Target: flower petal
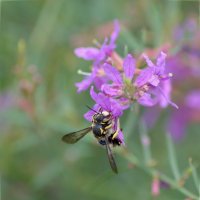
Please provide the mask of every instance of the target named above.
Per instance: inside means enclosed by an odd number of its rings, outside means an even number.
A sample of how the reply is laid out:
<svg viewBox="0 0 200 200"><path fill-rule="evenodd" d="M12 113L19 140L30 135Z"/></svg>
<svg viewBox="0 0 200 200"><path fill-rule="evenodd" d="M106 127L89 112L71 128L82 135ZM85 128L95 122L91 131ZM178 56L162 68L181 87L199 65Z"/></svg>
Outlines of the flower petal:
<svg viewBox="0 0 200 200"><path fill-rule="evenodd" d="M89 121L91 122L94 114L96 113L94 111L98 112L98 111L100 107L98 104L95 104L92 109L93 110L90 110L84 114L84 118Z"/></svg>
<svg viewBox="0 0 200 200"><path fill-rule="evenodd" d="M93 100L103 108L104 110L111 111L111 104L109 99L110 98L101 93L97 94L94 90L94 87L91 87L90 92L90 94Z"/></svg>
<svg viewBox="0 0 200 200"><path fill-rule="evenodd" d="M152 86L157 87L159 85L160 81L159 77L156 75L152 75L148 81Z"/></svg>
<svg viewBox="0 0 200 200"><path fill-rule="evenodd" d="M157 103L157 99L156 98L152 98L151 94L147 93L146 92L143 96L138 99L139 104L143 105L144 106L153 106Z"/></svg>
<svg viewBox="0 0 200 200"><path fill-rule="evenodd" d="M107 82L107 81L106 77L100 77L96 76L93 81L94 81L94 83L95 87L99 90L101 90L101 86L105 83Z"/></svg>
<svg viewBox="0 0 200 200"><path fill-rule="evenodd" d="M103 65L103 68L106 74L113 82L118 84L122 84L123 80L122 82L122 79L121 75L118 70L111 65L106 63Z"/></svg>
<svg viewBox="0 0 200 200"><path fill-rule="evenodd" d="M131 80L133 78L135 70L135 61L132 56L133 55L129 54L125 57L123 64L124 71L126 78L130 79Z"/></svg>
<svg viewBox="0 0 200 200"><path fill-rule="evenodd" d="M165 95L163 95L165 96L161 95L160 100L160 106L164 108L168 106L169 102L168 101L171 97L171 81L169 78L168 80L162 81L161 84L162 90Z"/></svg>
<svg viewBox="0 0 200 200"><path fill-rule="evenodd" d="M122 145L125 145L124 139L124 135L122 131L120 130L117 136L117 139L119 139Z"/></svg>
<svg viewBox="0 0 200 200"><path fill-rule="evenodd" d="M79 82L74 85L78 88L77 92L79 93L83 91L88 89L88 88L91 84L93 81L93 80L92 76L88 76L88 77L80 82Z"/></svg>
<svg viewBox="0 0 200 200"><path fill-rule="evenodd" d="M145 68L144 70L142 70L140 75L136 78L135 85L139 87L143 86L144 84L148 83L148 82L152 76L154 71L153 68L149 67Z"/></svg>
<svg viewBox="0 0 200 200"><path fill-rule="evenodd" d="M163 52L161 51L157 59L157 64L156 62L157 67L161 67L164 68L165 66L165 60L167 55Z"/></svg>
<svg viewBox="0 0 200 200"><path fill-rule="evenodd" d="M96 60L98 58L100 51L98 48L90 47L83 47L75 49L75 51L74 52L76 56L82 58L86 60Z"/></svg>
<svg viewBox="0 0 200 200"><path fill-rule="evenodd" d="M111 111L114 117L118 117L122 115L123 114L123 110L124 108L117 100L110 98L111 106Z"/></svg>
<svg viewBox="0 0 200 200"><path fill-rule="evenodd" d="M106 96L102 93L99 93L98 96L98 98L96 102L105 110L108 111L113 111L111 109L111 105L110 98Z"/></svg>
<svg viewBox="0 0 200 200"><path fill-rule="evenodd" d="M170 100L170 98L169 94L165 94L165 89L164 91L161 87L157 87L157 88L162 96L163 96L168 103L169 104L176 108L177 110L179 108L175 103ZM168 95L168 96L167 97L167 95Z"/></svg>
<svg viewBox="0 0 200 200"><path fill-rule="evenodd" d="M196 109L200 109L200 90L194 90L190 92L189 92L185 98L185 103L188 107Z"/></svg>
<svg viewBox="0 0 200 200"><path fill-rule="evenodd" d="M108 95L112 97L119 96L122 94L122 90L121 85L117 84L103 84L101 88L101 91Z"/></svg>
<svg viewBox="0 0 200 200"><path fill-rule="evenodd" d="M90 95L95 102L97 102L98 98L99 98L97 93L94 91L94 87L92 86L90 90Z"/></svg>
<svg viewBox="0 0 200 200"><path fill-rule="evenodd" d="M146 62L149 67L155 67L154 63L152 62L146 54L143 54L143 58L144 58Z"/></svg>
<svg viewBox="0 0 200 200"><path fill-rule="evenodd" d="M95 102L103 108L103 110L105 110L111 112L114 117L118 117L122 115L123 106L121 106L119 102L117 100L110 98L102 93L97 94L94 90L94 89L92 86L90 92L91 96Z"/></svg>
<svg viewBox="0 0 200 200"><path fill-rule="evenodd" d="M164 74L165 68L165 60L167 55L163 52L161 52L158 57L157 60L156 66L157 65L155 68L155 72L156 74L160 74L160 75Z"/></svg>
<svg viewBox="0 0 200 200"><path fill-rule="evenodd" d="M120 27L119 22L120 21L116 20L114 22L114 30L112 34L111 33L110 42L111 45L114 44L118 36L120 31Z"/></svg>

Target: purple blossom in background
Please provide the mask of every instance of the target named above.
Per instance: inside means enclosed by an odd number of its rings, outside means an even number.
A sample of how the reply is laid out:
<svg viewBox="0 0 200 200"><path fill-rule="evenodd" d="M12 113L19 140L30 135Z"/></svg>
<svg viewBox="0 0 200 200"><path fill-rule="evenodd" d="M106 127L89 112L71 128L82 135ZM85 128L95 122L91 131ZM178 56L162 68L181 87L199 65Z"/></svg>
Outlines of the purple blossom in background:
<svg viewBox="0 0 200 200"><path fill-rule="evenodd" d="M187 126L192 122L200 122L200 89L198 90L194 90L188 93L185 98L181 105L179 110L176 112L172 112L168 123L167 125L168 130L172 136L175 140L180 140L186 134Z"/></svg>
<svg viewBox="0 0 200 200"><path fill-rule="evenodd" d="M3 92L0 96L0 110L1 112L6 111L9 109L11 109L11 108L16 106L17 105L17 101L18 101L16 96L14 95L10 92L5 92L4 94Z"/></svg>
<svg viewBox="0 0 200 200"><path fill-rule="evenodd" d="M182 139L185 135L187 128L188 125L191 120L190 115L190 110L184 104L180 104L180 106L178 110L174 110L170 112L170 116L165 125L165 127L167 131L172 137L175 141L178 141ZM156 106L157 107L154 107L146 109L146 111L143 116L145 123L149 129L156 125L156 121L157 123L159 119L162 111L160 107Z"/></svg>
<svg viewBox="0 0 200 200"><path fill-rule="evenodd" d="M198 26L197 22L194 18L190 18L186 20L182 25L177 27L174 32L173 35L173 36L177 43L178 42L179 42L184 39L188 39L189 36L189 39L192 39L193 35L196 33Z"/></svg>
<svg viewBox="0 0 200 200"><path fill-rule="evenodd" d="M148 129L151 129L154 125L155 127L155 125L159 118L161 113L161 108L158 106L153 106L155 107L150 107L146 108L146 109L143 115L143 119Z"/></svg>
<svg viewBox="0 0 200 200"><path fill-rule="evenodd" d="M188 93L188 94L185 98L185 102L184 102L186 106L187 106L192 109L200 109L200 89L196 90L194 90Z"/></svg>
<svg viewBox="0 0 200 200"><path fill-rule="evenodd" d="M175 80L174 78L169 86L167 83L167 87L172 87L179 91L180 98L178 95L176 98L179 98L175 101L179 102L179 110L171 110L169 113L169 118L166 123L166 128L173 138L174 140L178 141L182 139L185 135L187 131L187 126L193 122L200 122L200 108L199 104L200 100L200 87L199 83L200 73L196 69L198 66L191 62L191 51L187 52L181 50L176 55L171 56L167 59L167 63L169 67L167 72L172 72L176 76ZM148 127L152 127L156 122L158 120L162 110L157 107L152 108L154 109L149 109L145 111L144 118L146 123ZM192 87L197 89L190 91L188 89ZM164 84L167 81L163 81Z"/></svg>
<svg viewBox="0 0 200 200"><path fill-rule="evenodd" d="M169 113L169 118L166 123L166 128L168 132L176 142L182 139L185 135L187 131L187 126L193 122L200 122L200 87L199 89L193 90L187 93L181 98L181 102L179 102L179 106L180 105L178 110L171 110ZM146 110L143 117L146 123L149 128L153 127L158 120L162 110L158 107L153 107L155 108L150 108ZM186 81L186 85L190 82ZM175 82L177 85L177 80ZM181 66L177 66L180 67L181 69ZM181 71L183 70L182 68Z"/></svg>
<svg viewBox="0 0 200 200"><path fill-rule="evenodd" d="M172 83L175 84L181 84L181 82L190 82L192 77L196 78L195 77L199 79L200 77L200 67L199 69L200 56L195 56L197 55L193 52L191 51L185 52L182 48L179 52L174 55L169 57L167 60L167 65L169 66L167 70L169 73L169 71L173 73L176 77L176 78L172 80ZM200 50L199 48L199 52L200 54Z"/></svg>
<svg viewBox="0 0 200 200"><path fill-rule="evenodd" d="M188 111L188 109L183 105L181 105L179 109L175 112L172 112L170 115L170 117L166 125L168 132L172 137L175 141L178 141L183 138L186 132L186 129L188 125L188 123L190 119Z"/></svg>
<svg viewBox="0 0 200 200"><path fill-rule="evenodd" d="M174 139L178 140L182 139L185 135L187 131L187 126L192 123L196 122L199 123L200 121L200 86L199 82L200 78L200 70L199 66L200 58L200 47L199 49L200 34L197 23L194 19L188 19L182 27L178 27L182 35L182 39L183 38L187 40L178 41L180 48L179 52L172 56L168 58L167 62L169 65L171 70L176 77L172 82L173 87L180 93L176 98L180 103L180 108L177 112L173 111L170 113L169 118L167 125L168 130Z"/></svg>

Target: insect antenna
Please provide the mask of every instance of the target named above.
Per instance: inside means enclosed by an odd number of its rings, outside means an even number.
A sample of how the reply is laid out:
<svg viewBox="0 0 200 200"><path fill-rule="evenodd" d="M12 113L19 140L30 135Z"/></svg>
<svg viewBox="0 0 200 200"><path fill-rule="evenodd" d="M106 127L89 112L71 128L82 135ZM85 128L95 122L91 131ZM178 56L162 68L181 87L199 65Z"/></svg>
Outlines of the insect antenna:
<svg viewBox="0 0 200 200"><path fill-rule="evenodd" d="M86 106L86 107L98 114L100 113L98 112L92 108L87 105Z"/></svg>

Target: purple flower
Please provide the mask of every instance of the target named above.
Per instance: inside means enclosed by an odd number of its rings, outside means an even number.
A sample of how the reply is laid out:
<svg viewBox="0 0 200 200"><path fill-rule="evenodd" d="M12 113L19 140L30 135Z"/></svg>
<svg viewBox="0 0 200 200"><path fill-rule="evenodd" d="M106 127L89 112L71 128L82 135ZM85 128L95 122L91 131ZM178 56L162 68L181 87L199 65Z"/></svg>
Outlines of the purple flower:
<svg viewBox="0 0 200 200"><path fill-rule="evenodd" d="M90 94L92 98L96 103L91 110L84 114L85 119L91 122L92 120L92 118L95 113L95 111L97 112L100 110L109 112L111 114L113 122L114 122L113 127L113 131L117 131L118 129L118 134L116 138L120 140L123 145L124 141L123 134L119 127L119 118L123 113L123 107L114 99L110 98L104 94L102 93L98 93L98 94L94 91L94 87L91 87L90 92Z"/></svg>
<svg viewBox="0 0 200 200"><path fill-rule="evenodd" d="M131 55L129 53L125 58L123 62L123 69L124 73L120 73L117 69L109 64L104 64L103 68L108 77L112 82L111 84L104 84L102 85L101 90L107 95L111 97L118 98L124 106L129 104L131 102L129 102L133 95L133 90L134 90L133 86L132 81L134 75L135 69L135 61Z"/></svg>
<svg viewBox="0 0 200 200"><path fill-rule="evenodd" d="M166 107L169 103L170 104L178 109L177 105L172 102L171 102L170 98L171 88L170 78L172 77L172 73L166 73L165 70L165 64L166 54L163 52L161 52L157 59L156 64L155 64L151 61L147 55L142 55L145 59L148 66L147 68L143 69L140 75L136 78L135 85L138 89L138 91L137 98L139 103L146 106L152 106L158 103L160 103L161 108L162 107Z"/></svg>
<svg viewBox="0 0 200 200"><path fill-rule="evenodd" d="M119 23L116 19L114 22L114 30L110 37L110 41L106 38L104 42L100 48L90 47L83 47L75 49L74 54L78 57L82 58L85 60L89 60L93 61L93 65L91 73L85 76L84 80L78 83L76 83L76 87L78 88L78 92L81 92L87 89L90 85L94 83L97 88L100 89L101 85L107 81L105 80L107 80L102 68L102 63L105 62L108 57L110 57L116 46L115 42L119 34L120 28Z"/></svg>
<svg viewBox="0 0 200 200"><path fill-rule="evenodd" d="M114 30L110 37L110 40L106 39L108 38L105 39L103 44L102 44L101 48L89 47L83 47L75 49L74 53L75 53L76 56L84 59L85 60L91 60L98 63L106 58L106 56L110 56L112 52L116 47L116 45L115 43L120 31L120 28L119 23L116 19L114 22Z"/></svg>

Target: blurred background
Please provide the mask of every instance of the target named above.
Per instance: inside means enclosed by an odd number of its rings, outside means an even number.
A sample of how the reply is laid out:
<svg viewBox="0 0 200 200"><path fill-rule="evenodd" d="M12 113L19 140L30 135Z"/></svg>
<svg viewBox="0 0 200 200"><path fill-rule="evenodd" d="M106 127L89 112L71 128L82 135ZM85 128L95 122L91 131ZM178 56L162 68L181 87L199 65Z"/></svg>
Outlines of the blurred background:
<svg viewBox="0 0 200 200"><path fill-rule="evenodd" d="M0 128L0 170L1 176L0 183L2 200L7 199L17 200L74 199L154 199L151 193L151 186L152 178L117 154L115 156L119 171L118 175L113 174L109 166L104 149L99 147L93 137L89 135L73 146L62 143L61 138L65 133L81 129L91 125L82 117L87 110L86 105L93 105L88 92L77 94L74 83L82 80L82 76L77 74L77 70L89 71L89 63L75 57L73 49L83 46L91 46L94 39L101 41L110 34L113 28L113 20L118 19L123 28L117 41L118 46L117 51L123 55L124 46L127 45L129 52L138 55L145 51L151 52L153 58L158 49L169 49L169 62L174 74L174 88L173 100L182 108L176 115L173 108L168 108L160 114L162 116L147 130L150 137L153 157L156 161L157 168L171 176L165 138L167 123L172 119L171 127L177 126L178 133L174 133L176 151L180 169L184 172L188 167L188 160L190 156L198 167L200 163L199 130L200 109L199 105L200 77L199 63L200 59L199 5L198 1L165 0L134 1L126 0L75 0L24 0L12 1L0 0ZM128 150L141 158L143 157L137 123L139 119L135 114L130 119L128 110L122 118L122 125ZM157 199L184 199L184 196L173 189L163 189ZM188 177L187 187L195 191L193 184ZM188 116L183 119L179 116ZM185 102L184 96L188 97Z"/></svg>

